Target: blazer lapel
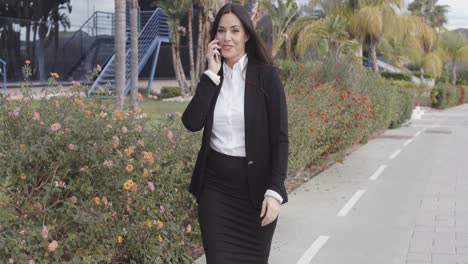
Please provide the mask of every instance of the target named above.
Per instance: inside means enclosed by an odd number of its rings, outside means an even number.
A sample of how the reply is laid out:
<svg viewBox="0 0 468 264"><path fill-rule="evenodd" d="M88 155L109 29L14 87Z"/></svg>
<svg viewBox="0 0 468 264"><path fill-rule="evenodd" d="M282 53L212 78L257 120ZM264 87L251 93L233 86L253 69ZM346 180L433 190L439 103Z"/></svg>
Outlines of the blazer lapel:
<svg viewBox="0 0 468 264"><path fill-rule="evenodd" d="M253 60L249 58L249 59L246 71L246 77L244 99L244 110L245 132L246 157L250 160L249 151L249 144L250 140L249 133L252 127L252 123L255 122L254 113L255 115L256 90L259 84L258 83L259 78L258 77L258 63Z"/></svg>

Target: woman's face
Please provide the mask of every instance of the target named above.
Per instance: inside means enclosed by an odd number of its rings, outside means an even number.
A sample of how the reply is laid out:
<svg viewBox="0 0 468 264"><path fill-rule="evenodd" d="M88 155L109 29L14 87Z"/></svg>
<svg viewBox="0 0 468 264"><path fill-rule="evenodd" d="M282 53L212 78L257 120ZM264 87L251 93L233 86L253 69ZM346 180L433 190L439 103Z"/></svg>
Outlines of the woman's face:
<svg viewBox="0 0 468 264"><path fill-rule="evenodd" d="M244 28L239 18L235 15L231 13L227 13L222 16L219 23L215 39L219 40L219 46L221 46L221 54L225 59L227 63L232 65L236 63L245 53L246 43L249 37Z"/></svg>

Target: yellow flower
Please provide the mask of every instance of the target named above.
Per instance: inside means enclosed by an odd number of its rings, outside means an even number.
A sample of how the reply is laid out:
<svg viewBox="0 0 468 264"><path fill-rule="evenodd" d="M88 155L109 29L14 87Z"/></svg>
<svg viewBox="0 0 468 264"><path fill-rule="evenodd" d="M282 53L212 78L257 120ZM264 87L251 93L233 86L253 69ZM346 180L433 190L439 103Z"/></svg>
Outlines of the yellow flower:
<svg viewBox="0 0 468 264"><path fill-rule="evenodd" d="M129 180L124 183L123 187L125 190L129 190L133 188L131 187L133 187L135 183L134 184L133 180L129 179L131 180Z"/></svg>
<svg viewBox="0 0 468 264"><path fill-rule="evenodd" d="M117 237L117 241L120 245L123 241L123 238L120 236Z"/></svg>
<svg viewBox="0 0 468 264"><path fill-rule="evenodd" d="M94 198L94 202L96 205L100 205L101 201L102 200L98 197L96 197Z"/></svg>
<svg viewBox="0 0 468 264"><path fill-rule="evenodd" d="M22 180L26 180L26 176L23 172L20 176L20 177Z"/></svg>
<svg viewBox="0 0 468 264"><path fill-rule="evenodd" d="M161 244L163 241L163 237L162 239L161 235L158 235L158 239Z"/></svg>
<svg viewBox="0 0 468 264"><path fill-rule="evenodd" d="M152 223L151 220L146 220L146 225L149 229L150 228L152 227Z"/></svg>
<svg viewBox="0 0 468 264"><path fill-rule="evenodd" d="M52 78L57 79L60 77L58 73L54 72L51 72L50 75Z"/></svg>

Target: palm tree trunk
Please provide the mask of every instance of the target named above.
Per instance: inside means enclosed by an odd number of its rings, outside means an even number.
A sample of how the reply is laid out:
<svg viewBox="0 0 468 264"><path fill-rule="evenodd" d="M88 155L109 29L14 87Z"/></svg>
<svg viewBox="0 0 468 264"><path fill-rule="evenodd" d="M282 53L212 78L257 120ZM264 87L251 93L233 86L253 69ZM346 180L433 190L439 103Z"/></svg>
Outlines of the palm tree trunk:
<svg viewBox="0 0 468 264"><path fill-rule="evenodd" d="M137 0L130 0L130 18L131 40L131 97L131 101L133 109L136 110L138 107L137 94L138 96L138 51L139 53L138 46L138 11L137 13L138 4Z"/></svg>
<svg viewBox="0 0 468 264"><path fill-rule="evenodd" d="M258 0L253 0L253 4L251 18L252 21L253 23L255 29L259 21L263 16L260 5L260 1Z"/></svg>
<svg viewBox="0 0 468 264"><path fill-rule="evenodd" d="M424 82L424 69L422 66L420 69L420 84L422 85Z"/></svg>
<svg viewBox="0 0 468 264"><path fill-rule="evenodd" d="M171 51L172 49L172 56L174 71L176 78L178 82L180 91L182 95L185 95L186 91L185 74L184 76L183 69L181 73L181 65L179 45L178 46L179 39L177 31L172 35Z"/></svg>
<svg viewBox="0 0 468 264"><path fill-rule="evenodd" d="M115 84L117 95L117 104L116 106L118 110L123 110L124 104L125 72L125 68L126 60L125 56L126 46L125 40L126 22L126 0L115 0Z"/></svg>
<svg viewBox="0 0 468 264"><path fill-rule="evenodd" d="M376 52L376 48L375 44L371 43L370 48L370 55L372 63L372 67L373 71L377 72L378 71L377 58Z"/></svg>
<svg viewBox="0 0 468 264"><path fill-rule="evenodd" d="M45 45L47 30L47 28L43 21L38 22L40 23L38 28L39 34L39 40L37 52L37 57L36 59L38 63L39 76L39 80L44 82L47 78L45 66Z"/></svg>
<svg viewBox="0 0 468 264"><path fill-rule="evenodd" d="M452 76L451 81L452 85L456 85L457 73L456 64L454 59L452 62Z"/></svg>
<svg viewBox="0 0 468 264"><path fill-rule="evenodd" d="M195 70L194 54L193 49L193 15L194 11L193 8L193 4L191 4L189 8L188 19L188 34L189 50L190 70L190 75L191 79L190 86L190 94L194 96L195 90L195 88L198 82L198 76Z"/></svg>
<svg viewBox="0 0 468 264"><path fill-rule="evenodd" d="M211 34L210 36L211 28L211 23L207 20L209 19L205 19L204 28L204 42L202 48L202 52L203 56L206 54L207 50L207 46L208 44L211 40ZM202 59L203 63L201 63L201 72L203 72L206 70L207 64L204 59L203 61Z"/></svg>
<svg viewBox="0 0 468 264"><path fill-rule="evenodd" d="M204 39L205 29L206 31L205 25L205 21L206 19L204 15L204 10L203 1L199 0L198 13L199 17L198 18L198 30L197 53L197 57L196 64L197 62L196 72L199 77L202 73L202 65L205 61L204 58L204 54L203 52L205 44Z"/></svg>

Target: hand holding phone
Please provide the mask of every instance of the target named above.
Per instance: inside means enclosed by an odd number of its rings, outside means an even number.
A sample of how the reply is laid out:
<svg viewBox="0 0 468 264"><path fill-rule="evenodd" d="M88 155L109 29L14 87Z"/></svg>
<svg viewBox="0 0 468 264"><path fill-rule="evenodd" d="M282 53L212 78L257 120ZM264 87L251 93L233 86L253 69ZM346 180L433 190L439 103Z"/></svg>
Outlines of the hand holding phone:
<svg viewBox="0 0 468 264"><path fill-rule="evenodd" d="M208 45L206 57L208 62L208 69L217 74L219 71L221 67L221 57L220 48L221 48L218 44L219 40L214 39L216 40L211 41Z"/></svg>

